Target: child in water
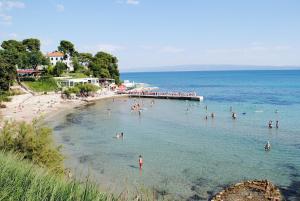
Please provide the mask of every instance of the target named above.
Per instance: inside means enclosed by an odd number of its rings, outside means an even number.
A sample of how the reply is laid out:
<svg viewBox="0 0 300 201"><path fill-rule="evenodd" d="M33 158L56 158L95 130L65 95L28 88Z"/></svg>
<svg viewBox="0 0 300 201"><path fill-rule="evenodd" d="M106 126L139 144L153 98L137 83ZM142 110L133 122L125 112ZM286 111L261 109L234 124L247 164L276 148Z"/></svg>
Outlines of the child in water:
<svg viewBox="0 0 300 201"><path fill-rule="evenodd" d="M139 155L139 165L140 169L142 169L143 161L143 159L141 155Z"/></svg>

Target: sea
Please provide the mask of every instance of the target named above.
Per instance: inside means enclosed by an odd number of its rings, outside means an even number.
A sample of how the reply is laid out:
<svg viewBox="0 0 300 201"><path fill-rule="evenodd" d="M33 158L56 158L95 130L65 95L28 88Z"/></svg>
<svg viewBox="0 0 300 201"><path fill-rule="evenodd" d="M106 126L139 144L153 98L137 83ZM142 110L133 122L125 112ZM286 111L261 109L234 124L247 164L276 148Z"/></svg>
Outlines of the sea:
<svg viewBox="0 0 300 201"><path fill-rule="evenodd" d="M199 95L204 96L204 102L195 101L160 99L155 99L152 105L152 99L126 98L105 99L94 103L58 113L54 118L48 120L48 124L53 128L56 142L63 146L63 152L66 157L65 164L75 172L78 178L89 177L100 185L104 189L118 194L124 192L153 191L158 199L183 200L208 200L216 193L228 186L245 180L262 179L269 180L279 187L286 200L300 201L300 70L257 70L255 71L220 71L121 73L121 79L147 84L153 87L158 87L160 91L166 91L195 92ZM140 115L130 110L131 106L138 103L143 107ZM144 163L141 171L138 164L139 154L143 157ZM269 141L271 145L271 150L265 152L264 145ZM123 139L115 138L116 134L121 132L125 133ZM273 128L268 128L268 121L273 121ZM237 113L237 118L232 120L232 112ZM275 121L279 121L279 128L275 127ZM214 112L214 118L210 117Z"/></svg>

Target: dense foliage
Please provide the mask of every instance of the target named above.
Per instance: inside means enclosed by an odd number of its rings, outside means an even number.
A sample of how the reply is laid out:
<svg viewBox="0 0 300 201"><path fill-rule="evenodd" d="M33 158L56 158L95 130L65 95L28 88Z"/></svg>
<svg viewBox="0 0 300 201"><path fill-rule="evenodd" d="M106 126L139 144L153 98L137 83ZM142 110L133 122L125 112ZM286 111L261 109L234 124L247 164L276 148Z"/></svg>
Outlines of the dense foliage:
<svg viewBox="0 0 300 201"><path fill-rule="evenodd" d="M20 122L5 122L4 126L0 133L0 149L6 152L13 152L19 154L25 159L31 161L35 164L41 167L46 167L50 170L56 173L63 173L63 157L60 151L59 147L55 147L53 142L52 135L52 131L50 128L42 126L39 122L34 120L32 123Z"/></svg>
<svg viewBox="0 0 300 201"><path fill-rule="evenodd" d="M8 55L7 57L7 52L0 50L0 91L5 91L9 90L10 86L13 82L16 77L16 68L14 64L10 62Z"/></svg>
<svg viewBox="0 0 300 201"><path fill-rule="evenodd" d="M88 181L81 183L74 180L66 180L35 166L30 163L25 161L21 161L21 158L13 154L0 152L0 200L23 201L27 200L34 201L83 201L95 201L116 200L110 194L101 193L95 185Z"/></svg>
<svg viewBox="0 0 300 201"><path fill-rule="evenodd" d="M120 76L118 68L118 59L110 54L103 52L98 52L93 58L89 65L89 67L93 73L94 76L97 77L107 78L111 78L115 79L116 83L118 84L120 83L120 79L119 76Z"/></svg>
<svg viewBox="0 0 300 201"><path fill-rule="evenodd" d="M96 91L100 88L92 84L88 83L84 84L81 84L77 85L74 87L70 87L64 90L63 92L68 98L72 95L70 94L75 94L79 96L88 96L92 93L96 92Z"/></svg>
<svg viewBox="0 0 300 201"><path fill-rule="evenodd" d="M39 65L49 65L49 60L44 56L40 50L40 41L37 39L29 38L31 39L25 39L22 41L11 40L3 41L1 45L3 49L3 54L8 64L15 66L21 69L28 68L32 68L36 69Z"/></svg>

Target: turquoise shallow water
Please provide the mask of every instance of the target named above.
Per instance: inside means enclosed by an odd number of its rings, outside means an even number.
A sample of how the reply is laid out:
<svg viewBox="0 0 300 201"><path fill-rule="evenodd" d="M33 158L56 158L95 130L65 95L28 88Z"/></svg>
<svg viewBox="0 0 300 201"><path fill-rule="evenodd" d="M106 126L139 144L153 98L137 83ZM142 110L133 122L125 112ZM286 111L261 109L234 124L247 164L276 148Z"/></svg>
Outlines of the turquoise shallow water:
<svg viewBox="0 0 300 201"><path fill-rule="evenodd" d="M269 179L281 187L288 200L300 200L300 127L299 123L300 99L300 71L245 71L243 72L215 72L137 73L123 74L121 78L149 83L164 90L172 90L195 91L205 96L205 102L200 102L169 100L155 100L155 104L151 108L150 99L120 99L99 101L92 105L77 108L58 115L48 123L54 128L57 141L64 145L64 151L67 156L66 164L83 173L89 172L103 186L117 192L124 190L124 185L132 190L136 186L143 185L171 195L180 200L187 199L195 194L201 200L206 200L213 194L227 185L246 179ZM134 101L143 104L144 109L141 116L129 110ZM270 118L274 121L279 120L280 125L279 129L268 129L266 125ZM138 168L138 154L143 155L145 164L141 173ZM272 148L270 152L265 152L263 147L267 140L271 142ZM113 137L118 132L124 132L124 140L118 140ZM235 120L231 120L230 105L239 117ZM204 116L213 112L216 118L205 120ZM208 110L204 110L207 104Z"/></svg>

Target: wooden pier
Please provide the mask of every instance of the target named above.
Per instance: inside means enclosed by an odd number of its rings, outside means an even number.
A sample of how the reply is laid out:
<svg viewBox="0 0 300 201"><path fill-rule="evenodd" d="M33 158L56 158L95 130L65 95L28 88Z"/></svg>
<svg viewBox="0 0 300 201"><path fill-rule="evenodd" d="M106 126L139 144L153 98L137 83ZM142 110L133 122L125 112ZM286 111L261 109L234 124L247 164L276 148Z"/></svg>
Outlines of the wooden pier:
<svg viewBox="0 0 300 201"><path fill-rule="evenodd" d="M129 92L122 92L122 94L126 94L130 97L145 98L165 99L170 99L183 100L202 101L203 101L204 97L202 96L196 96L198 95L194 92L189 93L175 92L154 92L136 91L134 91Z"/></svg>

